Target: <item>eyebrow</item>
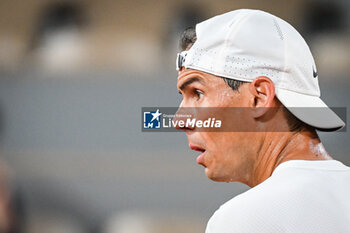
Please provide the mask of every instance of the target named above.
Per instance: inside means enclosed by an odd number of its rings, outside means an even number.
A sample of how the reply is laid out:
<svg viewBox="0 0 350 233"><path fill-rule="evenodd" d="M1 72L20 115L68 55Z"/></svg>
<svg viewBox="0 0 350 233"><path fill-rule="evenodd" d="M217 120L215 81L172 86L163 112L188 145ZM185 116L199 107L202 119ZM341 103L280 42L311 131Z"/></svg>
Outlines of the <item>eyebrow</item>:
<svg viewBox="0 0 350 233"><path fill-rule="evenodd" d="M191 78L187 80L181 85L179 89L182 91L189 85L192 83L196 82L203 83L203 81L197 77L192 77L194 78Z"/></svg>

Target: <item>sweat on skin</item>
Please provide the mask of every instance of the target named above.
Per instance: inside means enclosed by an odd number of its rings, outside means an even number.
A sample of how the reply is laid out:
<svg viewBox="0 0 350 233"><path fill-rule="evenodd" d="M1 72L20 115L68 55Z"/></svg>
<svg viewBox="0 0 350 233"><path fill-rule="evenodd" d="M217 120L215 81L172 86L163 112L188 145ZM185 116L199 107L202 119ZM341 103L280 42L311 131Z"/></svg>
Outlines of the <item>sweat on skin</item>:
<svg viewBox="0 0 350 233"><path fill-rule="evenodd" d="M288 128L288 124L283 112L279 111L272 114L268 109L275 109L282 105L275 96L273 83L268 77L260 76L250 83L245 83L236 91L232 90L220 77L197 70L183 68L179 72L177 84L179 91L182 95L183 99L179 107L248 107L252 110L244 116L246 123L266 130L259 132L198 132L195 127L180 127L178 124L177 129L185 131L190 149L202 152L197 158L197 162L205 167L206 176L215 181L229 182L238 181L253 187L267 179L278 165L285 161L297 159L310 160L323 160L332 159L325 150L318 150L323 147L315 131L286 132L270 132L275 126ZM192 83L187 81L196 78Z"/></svg>

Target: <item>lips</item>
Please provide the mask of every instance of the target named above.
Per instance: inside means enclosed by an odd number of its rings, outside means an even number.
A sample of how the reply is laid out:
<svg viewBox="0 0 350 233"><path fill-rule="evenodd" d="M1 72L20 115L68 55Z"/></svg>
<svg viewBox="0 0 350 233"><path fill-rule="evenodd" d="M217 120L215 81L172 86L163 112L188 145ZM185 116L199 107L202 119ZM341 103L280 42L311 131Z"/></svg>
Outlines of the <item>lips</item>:
<svg viewBox="0 0 350 233"><path fill-rule="evenodd" d="M202 152L197 158L197 160L196 158L198 164L200 164L204 165L204 158L206 150L204 148L197 145L191 144L190 142L189 146L191 150Z"/></svg>

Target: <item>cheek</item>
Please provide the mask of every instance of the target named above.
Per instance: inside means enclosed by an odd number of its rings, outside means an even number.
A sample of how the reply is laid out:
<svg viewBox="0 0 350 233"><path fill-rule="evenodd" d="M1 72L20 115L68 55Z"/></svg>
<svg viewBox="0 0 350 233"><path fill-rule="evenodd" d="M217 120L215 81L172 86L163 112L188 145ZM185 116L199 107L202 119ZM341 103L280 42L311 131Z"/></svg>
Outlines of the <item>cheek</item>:
<svg viewBox="0 0 350 233"><path fill-rule="evenodd" d="M233 100L231 97L232 97L232 91L225 90L222 92L217 94L216 98L217 100L217 104L220 106L224 106L231 105Z"/></svg>
<svg viewBox="0 0 350 233"><path fill-rule="evenodd" d="M241 101L241 96L239 92L236 92L231 89L221 87L221 88L217 89L221 91L218 92L217 90L210 99L210 103L212 106L219 107L236 107L241 105L242 99Z"/></svg>
<svg viewBox="0 0 350 233"><path fill-rule="evenodd" d="M204 135L203 139L205 139L208 152L205 161L207 168L214 174L219 175L223 177L238 177L243 176L247 172L247 168L251 166L252 161L249 155L251 155L250 149L248 144L250 143L246 134L247 133L208 133Z"/></svg>
<svg viewBox="0 0 350 233"><path fill-rule="evenodd" d="M232 145L233 147L232 142L229 136L227 135L228 133L215 133L211 132L213 133L206 133L203 138L206 142L207 154L206 162L208 162L208 166L222 166L226 164L228 165L232 163L233 162L229 160L232 159L232 152L233 150Z"/></svg>

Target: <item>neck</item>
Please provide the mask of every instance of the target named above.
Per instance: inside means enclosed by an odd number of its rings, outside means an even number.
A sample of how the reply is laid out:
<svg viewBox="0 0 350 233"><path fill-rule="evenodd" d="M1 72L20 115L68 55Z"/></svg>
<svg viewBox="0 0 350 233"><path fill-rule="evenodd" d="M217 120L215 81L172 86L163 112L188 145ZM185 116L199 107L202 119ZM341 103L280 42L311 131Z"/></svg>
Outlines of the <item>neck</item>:
<svg viewBox="0 0 350 233"><path fill-rule="evenodd" d="M325 150L316 132L306 131L300 132L272 132L266 133L262 139L262 142L257 154L257 161L247 183L251 187L258 185L272 175L272 173L277 166L282 163L289 160L327 160L332 159Z"/></svg>

